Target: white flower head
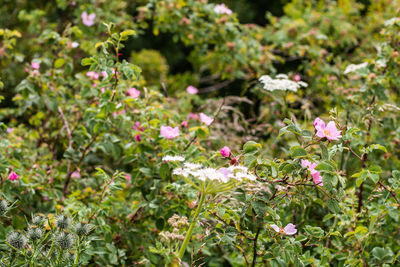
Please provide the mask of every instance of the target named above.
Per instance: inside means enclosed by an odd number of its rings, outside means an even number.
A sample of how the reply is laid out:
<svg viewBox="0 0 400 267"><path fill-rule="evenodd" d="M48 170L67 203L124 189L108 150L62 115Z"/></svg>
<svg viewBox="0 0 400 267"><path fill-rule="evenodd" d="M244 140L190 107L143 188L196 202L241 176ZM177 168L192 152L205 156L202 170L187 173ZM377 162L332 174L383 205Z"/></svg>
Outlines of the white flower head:
<svg viewBox="0 0 400 267"><path fill-rule="evenodd" d="M298 89L302 87L307 87L308 85L307 83L300 81L298 82L290 80L286 74L280 74L276 75L275 80L268 75L264 75L259 78L259 82L263 83L263 87L264 89L272 92L273 91L278 90L285 91L289 90L290 91L297 92Z"/></svg>
<svg viewBox="0 0 400 267"><path fill-rule="evenodd" d="M391 26L398 22L400 22L400 18L396 17L395 17L393 18L392 18L388 20L387 19L384 23L384 26L389 27L387 26Z"/></svg>
<svg viewBox="0 0 400 267"><path fill-rule="evenodd" d="M360 64L354 65L356 64L351 64L347 66L344 72L344 74L346 74L357 71L357 70L365 68L369 65L367 64L369 63L365 62Z"/></svg>
<svg viewBox="0 0 400 267"><path fill-rule="evenodd" d="M162 159L163 161L168 162L184 161L185 159L184 157L180 156L174 156L166 155L168 156L164 156Z"/></svg>

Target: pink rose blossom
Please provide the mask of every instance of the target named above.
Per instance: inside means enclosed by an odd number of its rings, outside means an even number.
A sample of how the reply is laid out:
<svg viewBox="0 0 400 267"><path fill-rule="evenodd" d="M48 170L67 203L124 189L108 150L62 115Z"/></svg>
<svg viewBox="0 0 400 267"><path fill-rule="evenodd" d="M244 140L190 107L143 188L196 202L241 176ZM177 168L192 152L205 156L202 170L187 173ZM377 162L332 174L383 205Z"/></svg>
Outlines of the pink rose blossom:
<svg viewBox="0 0 400 267"><path fill-rule="evenodd" d="M199 119L199 115L195 113L189 113L187 117L189 119L198 120Z"/></svg>
<svg viewBox="0 0 400 267"><path fill-rule="evenodd" d="M220 154L224 157L229 157L231 153L231 151L229 147L228 146L224 146L220 151Z"/></svg>
<svg viewBox="0 0 400 267"><path fill-rule="evenodd" d="M40 68L40 64L36 62L32 62L31 65L32 69L34 69L38 70Z"/></svg>
<svg viewBox="0 0 400 267"><path fill-rule="evenodd" d="M214 7L214 12L218 14L224 14L231 15L232 13L232 11L224 4L219 4Z"/></svg>
<svg viewBox="0 0 400 267"><path fill-rule="evenodd" d="M169 126L161 126L160 131L160 135L163 137L168 139L172 139L178 136L179 136L179 127L175 127L173 128Z"/></svg>
<svg viewBox="0 0 400 267"><path fill-rule="evenodd" d="M314 122L314 126L316 131L317 131L316 135L321 138L327 138L328 140L332 140L336 141L343 136L341 136L341 131L340 131L337 129L334 121L330 121L325 127L325 125L324 121L319 118L316 118Z"/></svg>
<svg viewBox="0 0 400 267"><path fill-rule="evenodd" d="M281 228L274 224L273 224L269 226L275 230L275 232L285 235L293 235L297 233L297 231L296 226L291 223L289 223L283 228Z"/></svg>
<svg viewBox="0 0 400 267"><path fill-rule="evenodd" d="M186 121L182 121L181 126L187 128L188 126L188 122Z"/></svg>
<svg viewBox="0 0 400 267"><path fill-rule="evenodd" d="M19 175L13 171L11 171L11 172L8 177L8 178L10 181L14 181L18 179L19 177Z"/></svg>
<svg viewBox="0 0 400 267"><path fill-rule="evenodd" d="M94 21L96 17L96 14L95 13L87 14L87 12L85 11L83 12L82 12L81 16L82 22L83 24L90 27L91 26L94 24Z"/></svg>
<svg viewBox="0 0 400 267"><path fill-rule="evenodd" d="M195 87L191 85L187 87L186 90L187 93L194 95L198 93L198 89Z"/></svg>
<svg viewBox="0 0 400 267"><path fill-rule="evenodd" d="M108 77L108 73L106 71L102 71L101 74L103 77L107 78Z"/></svg>
<svg viewBox="0 0 400 267"><path fill-rule="evenodd" d="M136 136L135 134L135 140L139 142L141 141L141 134L137 134Z"/></svg>
<svg viewBox="0 0 400 267"><path fill-rule="evenodd" d="M322 178L319 171L315 170L315 169L317 165L316 163L311 163L310 161L306 160L302 159L304 160L301 160L301 165L309 170L315 184L322 186L323 186L322 179Z"/></svg>
<svg viewBox="0 0 400 267"><path fill-rule="evenodd" d="M200 113L200 121L207 125L208 126L212 124L210 123L212 123L214 119L210 117L203 113Z"/></svg>
<svg viewBox="0 0 400 267"><path fill-rule="evenodd" d="M135 88L131 88L127 90L127 95L128 95L133 98L137 99L140 95L140 91Z"/></svg>
<svg viewBox="0 0 400 267"><path fill-rule="evenodd" d="M93 71L90 71L86 73L86 76L91 79L96 80L99 78L99 74L98 73Z"/></svg>
<svg viewBox="0 0 400 267"><path fill-rule="evenodd" d="M79 170L74 171L71 175L71 178L81 178L81 175Z"/></svg>

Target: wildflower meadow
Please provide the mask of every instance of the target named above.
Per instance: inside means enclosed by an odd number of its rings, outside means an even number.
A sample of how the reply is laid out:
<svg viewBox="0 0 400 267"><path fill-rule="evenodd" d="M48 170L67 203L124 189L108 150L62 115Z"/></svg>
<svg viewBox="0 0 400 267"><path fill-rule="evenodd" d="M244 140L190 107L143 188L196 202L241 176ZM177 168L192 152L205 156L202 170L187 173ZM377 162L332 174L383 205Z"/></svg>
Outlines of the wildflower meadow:
<svg viewBox="0 0 400 267"><path fill-rule="evenodd" d="M359 266L400 266L400 2L396 0L233 0L58 0L52 1L0 0L0 266L58 267L65 266L208 266L212 267Z"/></svg>

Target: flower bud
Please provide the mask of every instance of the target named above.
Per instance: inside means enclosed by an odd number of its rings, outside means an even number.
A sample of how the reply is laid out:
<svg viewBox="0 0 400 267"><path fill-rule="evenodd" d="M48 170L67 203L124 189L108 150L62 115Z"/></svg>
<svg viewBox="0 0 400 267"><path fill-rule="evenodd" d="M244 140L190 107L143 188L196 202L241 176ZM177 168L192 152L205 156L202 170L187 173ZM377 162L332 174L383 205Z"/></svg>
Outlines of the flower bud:
<svg viewBox="0 0 400 267"><path fill-rule="evenodd" d="M8 210L9 206L8 208L8 202L6 200L2 199L1 201L0 199L0 215L5 214Z"/></svg>
<svg viewBox="0 0 400 267"><path fill-rule="evenodd" d="M38 228L35 226L29 229L27 234L29 239L31 239L33 241L40 239L42 237L43 233L42 229Z"/></svg>
<svg viewBox="0 0 400 267"><path fill-rule="evenodd" d="M70 227L71 221L67 216L63 215L59 215L56 219L56 223L57 227L63 230L68 229Z"/></svg>
<svg viewBox="0 0 400 267"><path fill-rule="evenodd" d="M68 233L62 232L56 236L56 241L58 244L62 249L66 249L70 248L73 244L74 243L74 239L73 235Z"/></svg>
<svg viewBox="0 0 400 267"><path fill-rule="evenodd" d="M7 236L7 242L13 247L17 249L21 249L27 245L27 240L25 236L18 232L13 232Z"/></svg>
<svg viewBox="0 0 400 267"><path fill-rule="evenodd" d="M79 222L75 226L75 232L76 232L78 236L84 236L88 234L90 230L90 228L88 224Z"/></svg>

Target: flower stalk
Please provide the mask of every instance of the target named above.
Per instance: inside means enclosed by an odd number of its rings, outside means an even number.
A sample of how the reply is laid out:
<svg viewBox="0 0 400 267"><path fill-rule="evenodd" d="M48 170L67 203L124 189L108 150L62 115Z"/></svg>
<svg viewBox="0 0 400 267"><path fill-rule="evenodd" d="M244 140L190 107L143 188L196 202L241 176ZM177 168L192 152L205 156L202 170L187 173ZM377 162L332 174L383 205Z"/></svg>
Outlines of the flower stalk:
<svg viewBox="0 0 400 267"><path fill-rule="evenodd" d="M186 250L186 248L191 238L194 228L196 224L203 204L205 199L206 194L202 192L200 198L198 205L193 218L186 235L182 245L178 253L178 257L180 260L183 256Z"/></svg>

